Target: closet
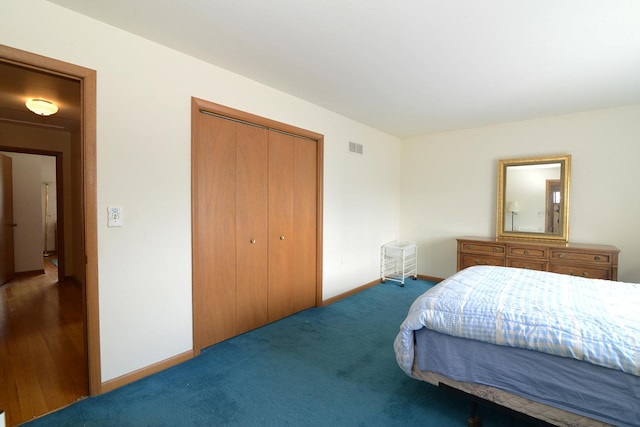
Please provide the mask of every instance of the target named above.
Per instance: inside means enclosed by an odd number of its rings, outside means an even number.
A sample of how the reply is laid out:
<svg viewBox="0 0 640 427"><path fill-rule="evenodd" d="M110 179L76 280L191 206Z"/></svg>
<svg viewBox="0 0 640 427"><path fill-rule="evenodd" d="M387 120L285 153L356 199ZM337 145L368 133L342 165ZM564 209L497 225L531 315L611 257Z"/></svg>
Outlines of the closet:
<svg viewBox="0 0 640 427"><path fill-rule="evenodd" d="M194 98L192 112L192 209L194 349L197 354L203 348L316 305L321 295L321 241L320 164L322 136Z"/></svg>

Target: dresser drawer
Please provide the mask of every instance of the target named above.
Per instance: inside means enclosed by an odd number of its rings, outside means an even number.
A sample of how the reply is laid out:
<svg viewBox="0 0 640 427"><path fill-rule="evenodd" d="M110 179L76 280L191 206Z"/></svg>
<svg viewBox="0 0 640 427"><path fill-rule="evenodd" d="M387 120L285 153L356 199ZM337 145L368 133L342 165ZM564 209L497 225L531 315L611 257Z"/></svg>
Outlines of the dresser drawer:
<svg viewBox="0 0 640 427"><path fill-rule="evenodd" d="M498 239L491 237L468 236L457 239L457 271L476 265L483 265L506 266L510 267L553 272L563 274L602 279L617 280L618 256L620 251L617 247L609 245L576 243L562 243L513 239Z"/></svg>
<svg viewBox="0 0 640 427"><path fill-rule="evenodd" d="M535 247L519 246L509 245L507 249L508 251L508 256L523 258L535 258L547 260L548 256L548 248L544 247Z"/></svg>
<svg viewBox="0 0 640 427"><path fill-rule="evenodd" d="M594 279L601 279L612 280L610 268L596 268L588 266L572 265L566 265L558 263L552 263L550 266L549 271L562 274L577 276Z"/></svg>
<svg viewBox="0 0 640 427"><path fill-rule="evenodd" d="M543 261L524 259L507 258L507 266L511 267L534 270L545 271L547 270L547 262Z"/></svg>
<svg viewBox="0 0 640 427"><path fill-rule="evenodd" d="M460 255L460 263L459 270L469 267L479 265L505 266L505 259L501 257L495 257L487 255L485 256L477 254L469 254L465 253Z"/></svg>
<svg viewBox="0 0 640 427"><path fill-rule="evenodd" d="M577 251L569 251L558 249L551 249L551 260L560 260L564 262L582 262L594 265L601 265L606 266L611 264L611 259L612 255L609 253L583 252Z"/></svg>
<svg viewBox="0 0 640 427"><path fill-rule="evenodd" d="M460 242L460 252L468 252L480 254L487 254L504 255L505 251L505 246L503 245L486 243L466 242Z"/></svg>

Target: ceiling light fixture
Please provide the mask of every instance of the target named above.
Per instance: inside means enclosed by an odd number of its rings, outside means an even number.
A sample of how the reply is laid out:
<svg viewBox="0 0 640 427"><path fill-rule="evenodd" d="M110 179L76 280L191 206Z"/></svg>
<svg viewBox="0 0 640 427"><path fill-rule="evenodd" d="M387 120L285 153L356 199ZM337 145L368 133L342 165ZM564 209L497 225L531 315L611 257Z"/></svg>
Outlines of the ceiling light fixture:
<svg viewBox="0 0 640 427"><path fill-rule="evenodd" d="M29 110L38 115L43 116L48 116L54 114L58 111L58 107L53 103L49 101L42 99L34 98L36 99L30 99L26 102L26 106Z"/></svg>

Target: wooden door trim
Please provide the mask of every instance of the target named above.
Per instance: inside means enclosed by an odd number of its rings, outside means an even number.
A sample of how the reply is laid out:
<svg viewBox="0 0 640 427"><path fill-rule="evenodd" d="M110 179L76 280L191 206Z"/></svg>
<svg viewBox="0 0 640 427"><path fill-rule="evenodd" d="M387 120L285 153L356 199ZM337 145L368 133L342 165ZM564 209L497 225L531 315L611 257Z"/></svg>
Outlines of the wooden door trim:
<svg viewBox="0 0 640 427"><path fill-rule="evenodd" d="M304 129L242 111L194 97L192 97L192 104L199 110L207 111L221 116L230 118L245 122L249 124L253 124L266 127L275 130L284 132L314 140L323 139L323 135Z"/></svg>
<svg viewBox="0 0 640 427"><path fill-rule="evenodd" d="M557 191L561 191L562 187L561 180L559 179L546 179L545 206L546 210L545 219L545 233L554 233L553 228L553 219L554 214L553 207L553 192ZM560 207L563 204L559 203ZM554 232L558 234L558 231Z"/></svg>
<svg viewBox="0 0 640 427"><path fill-rule="evenodd" d="M295 135L316 141L317 153L317 186L316 225L316 307L322 306L323 302L323 266L322 262L323 258L323 199L324 135L291 125L266 118L198 98L192 96L192 125L193 123L193 116L201 111L213 113L217 115L268 128L274 130ZM194 324L194 354L199 354L201 347L196 337Z"/></svg>
<svg viewBox="0 0 640 427"><path fill-rule="evenodd" d="M323 189L324 153L324 135L320 135L316 140L317 146L317 194L316 207L317 211L316 236L317 265L316 274L317 285L316 290L316 306L320 307L324 305L323 298L323 263L322 265L323 256Z"/></svg>
<svg viewBox="0 0 640 427"><path fill-rule="evenodd" d="M84 298L85 310L86 346L88 369L89 395L101 394L102 390L100 352L99 315L97 237L96 155L96 71L91 69L2 45L0 45L0 61L72 79L79 81L81 94L81 128L80 132L82 188L81 192L83 212L81 217L86 265L85 269Z"/></svg>
<svg viewBox="0 0 640 427"><path fill-rule="evenodd" d="M0 210L0 216L2 220L0 225L4 230L0 243L2 247L3 256L0 259L0 287L10 282L15 276L14 230L13 199L13 160L10 156L0 153L0 190L2 193L0 196L0 203L2 203Z"/></svg>
<svg viewBox="0 0 640 427"><path fill-rule="evenodd" d="M56 220L57 218L56 227L57 238L56 241L56 255L58 259L58 281L64 280L66 273L65 239L64 238L65 220L63 204L64 198L64 181L63 177L64 157L63 152L56 156Z"/></svg>

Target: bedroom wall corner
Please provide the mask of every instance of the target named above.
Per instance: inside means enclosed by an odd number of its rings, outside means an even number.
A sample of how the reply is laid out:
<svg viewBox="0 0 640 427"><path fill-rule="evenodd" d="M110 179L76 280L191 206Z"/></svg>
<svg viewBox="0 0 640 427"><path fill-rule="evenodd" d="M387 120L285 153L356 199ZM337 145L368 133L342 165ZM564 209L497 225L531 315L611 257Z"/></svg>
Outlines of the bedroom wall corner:
<svg viewBox="0 0 640 427"><path fill-rule="evenodd" d="M640 265L633 260L640 258L640 242L632 231L640 214L640 200L635 196L635 183L640 181L640 170L637 166L640 150L637 140L640 130L640 105L591 111L410 138L403 141L403 187L401 207L401 236L419 241L419 273L443 278L455 272L456 264L455 238L463 235L490 236L495 234L497 178L497 160L557 154L572 154L572 161L569 237L574 242L610 244L620 247L619 276L620 281L640 282Z"/></svg>

